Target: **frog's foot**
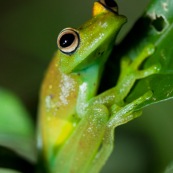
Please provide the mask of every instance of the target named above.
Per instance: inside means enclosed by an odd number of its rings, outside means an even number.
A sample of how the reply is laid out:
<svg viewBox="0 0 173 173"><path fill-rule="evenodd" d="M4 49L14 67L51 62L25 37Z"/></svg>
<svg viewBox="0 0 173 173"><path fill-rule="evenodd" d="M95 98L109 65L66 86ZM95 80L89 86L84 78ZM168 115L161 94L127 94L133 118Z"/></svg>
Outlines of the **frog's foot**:
<svg viewBox="0 0 173 173"><path fill-rule="evenodd" d="M139 69L141 65L144 61L146 59L151 55L154 53L155 49L153 44L148 44L137 57L131 62L130 59L126 57L122 58L121 65L121 72L120 79L124 78L125 75L129 75L128 76L133 74L134 75L136 79L140 79L156 73L160 70L160 64L157 64L150 67L146 69L142 70Z"/></svg>
<svg viewBox="0 0 173 173"><path fill-rule="evenodd" d="M153 94L152 91L149 91L147 92L142 96L130 103L121 108L113 105L114 107L111 112L111 117L108 122L108 127L110 128L114 128L122 124L124 124L137 117L141 115L141 111L137 110L136 110L139 105L144 102L150 99Z"/></svg>
<svg viewBox="0 0 173 173"><path fill-rule="evenodd" d="M151 75L156 73L159 72L161 67L160 64L156 64L148 68L143 70L139 70L140 66L144 61L147 58L154 53L155 49L154 45L152 44L150 44L146 46L136 59L132 62L131 67L132 69L137 70L136 79L139 79L144 78Z"/></svg>
<svg viewBox="0 0 173 173"><path fill-rule="evenodd" d="M150 44L146 46L138 56L138 57L131 62L129 58L123 58L121 62L121 71L120 76L118 80L117 84L115 88L117 94L119 98L119 100L117 100L117 102L123 100L127 96L131 89L133 87L136 80L144 78L157 73L160 71L160 64L156 64L148 68L142 69L140 69L141 65L144 61L147 58L154 53L154 45Z"/></svg>

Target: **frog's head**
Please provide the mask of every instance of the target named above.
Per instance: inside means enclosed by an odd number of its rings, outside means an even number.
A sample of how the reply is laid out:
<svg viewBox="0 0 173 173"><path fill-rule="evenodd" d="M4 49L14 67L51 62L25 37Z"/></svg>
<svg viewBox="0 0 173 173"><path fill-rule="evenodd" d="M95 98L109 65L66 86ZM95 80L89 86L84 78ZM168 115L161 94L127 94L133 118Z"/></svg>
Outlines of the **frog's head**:
<svg viewBox="0 0 173 173"><path fill-rule="evenodd" d="M78 71L86 68L92 64L97 63L104 63L107 59L114 45L115 38L122 25L126 22L126 18L118 14L118 9L117 5L114 0L101 0L94 3L93 12L93 17L87 22L78 29L68 28L61 31L58 37L57 42L59 50L58 53L58 57L60 57L59 64L59 68L65 73L69 73Z"/></svg>

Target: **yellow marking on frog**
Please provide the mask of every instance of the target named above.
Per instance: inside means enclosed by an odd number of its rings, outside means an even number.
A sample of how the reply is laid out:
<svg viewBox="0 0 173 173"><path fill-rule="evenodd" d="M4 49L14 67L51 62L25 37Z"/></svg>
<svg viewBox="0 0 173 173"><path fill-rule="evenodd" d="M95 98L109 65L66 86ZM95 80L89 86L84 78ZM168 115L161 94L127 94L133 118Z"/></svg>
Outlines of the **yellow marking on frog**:
<svg viewBox="0 0 173 173"><path fill-rule="evenodd" d="M56 142L56 145L59 145L63 143L69 135L71 132L73 128L73 124L72 123L68 121L60 120L62 125L64 126L61 128L61 131Z"/></svg>
<svg viewBox="0 0 173 173"><path fill-rule="evenodd" d="M98 2L95 2L93 8L93 16L96 16L104 12L107 12L107 10L103 5Z"/></svg>

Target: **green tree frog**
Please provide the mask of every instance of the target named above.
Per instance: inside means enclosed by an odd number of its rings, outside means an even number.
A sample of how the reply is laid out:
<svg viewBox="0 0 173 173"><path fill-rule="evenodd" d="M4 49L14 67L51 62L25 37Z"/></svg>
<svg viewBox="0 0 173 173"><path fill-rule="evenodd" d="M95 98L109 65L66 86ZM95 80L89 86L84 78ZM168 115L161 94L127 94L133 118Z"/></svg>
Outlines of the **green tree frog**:
<svg viewBox="0 0 173 173"><path fill-rule="evenodd" d="M112 0L101 0L94 3L93 10L93 17L77 29L70 28L66 28L61 31L57 40L58 50L49 67L41 88L39 113L38 134L38 142L39 156L45 166L45 172L52 173L97 173L101 168L111 153L113 146L113 132L115 127L132 119L140 113L133 111L137 105L150 98L152 94L150 91L131 103L125 105L124 100L137 79L143 78L158 71L157 65L148 69L138 71L138 69L144 59L153 53L154 49L152 45L145 47L143 51L136 60L131 63L127 58L123 58L121 65L122 71L117 85L109 90L96 96L97 91L104 66L113 48L116 36L122 26L126 21L126 17L118 14L118 8L116 2Z"/></svg>

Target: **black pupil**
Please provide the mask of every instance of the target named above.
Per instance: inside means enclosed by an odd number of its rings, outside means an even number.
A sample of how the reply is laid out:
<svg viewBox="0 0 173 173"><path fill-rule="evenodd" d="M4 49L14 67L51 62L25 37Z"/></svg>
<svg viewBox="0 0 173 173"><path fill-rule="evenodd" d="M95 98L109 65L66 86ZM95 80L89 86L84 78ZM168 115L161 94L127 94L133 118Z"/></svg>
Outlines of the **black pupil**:
<svg viewBox="0 0 173 173"><path fill-rule="evenodd" d="M105 4L110 7L117 7L117 5L115 1L113 0L105 0Z"/></svg>
<svg viewBox="0 0 173 173"><path fill-rule="evenodd" d="M67 34L66 34L61 37L60 42L60 46L64 48L69 46L74 42L75 36L71 33Z"/></svg>

